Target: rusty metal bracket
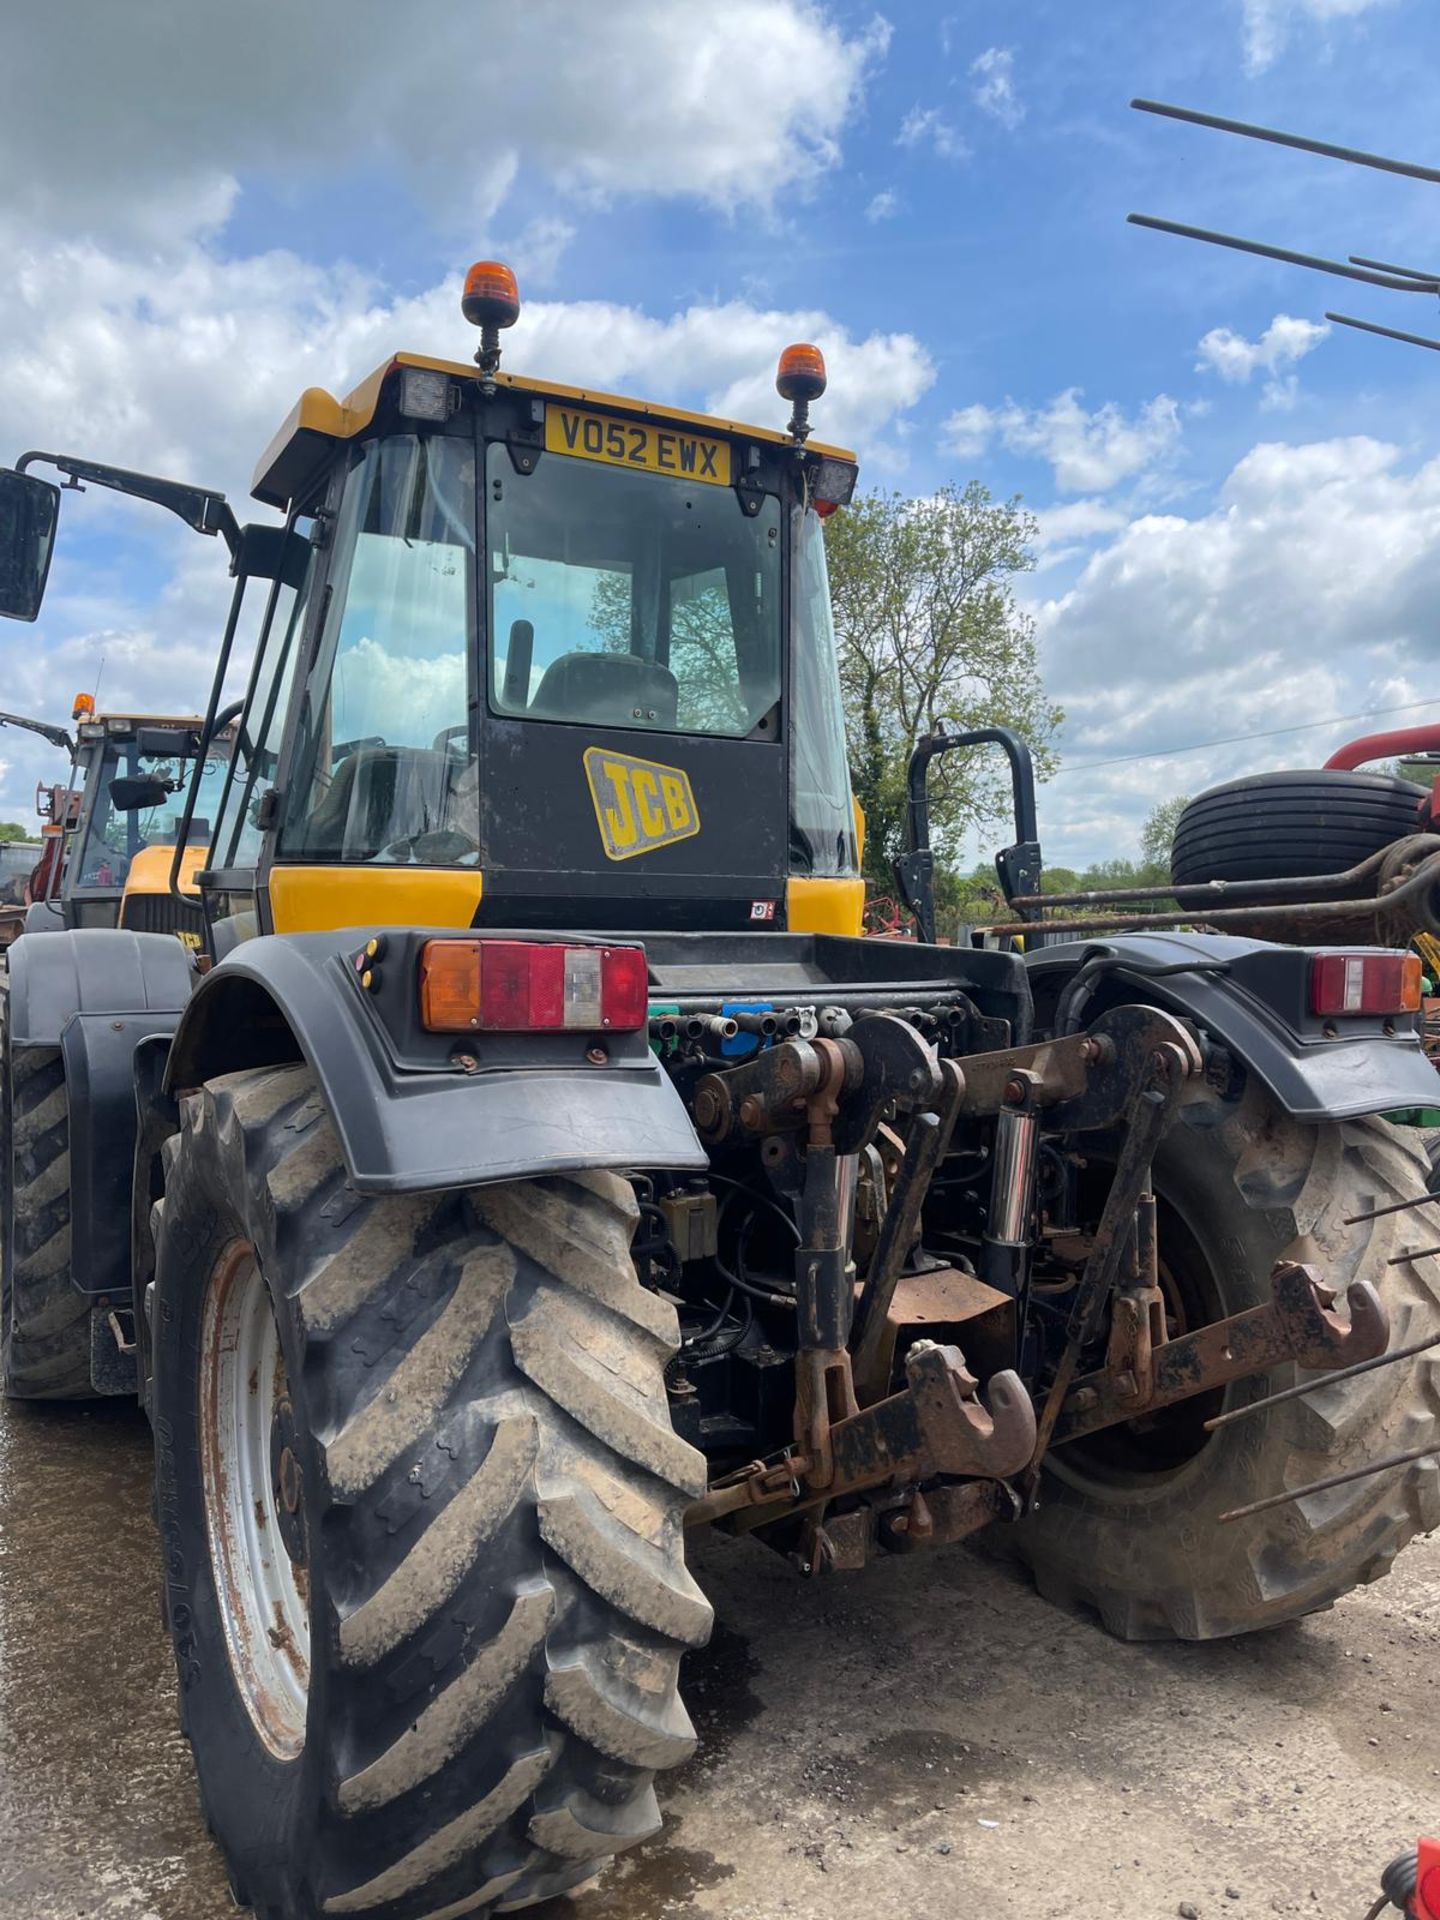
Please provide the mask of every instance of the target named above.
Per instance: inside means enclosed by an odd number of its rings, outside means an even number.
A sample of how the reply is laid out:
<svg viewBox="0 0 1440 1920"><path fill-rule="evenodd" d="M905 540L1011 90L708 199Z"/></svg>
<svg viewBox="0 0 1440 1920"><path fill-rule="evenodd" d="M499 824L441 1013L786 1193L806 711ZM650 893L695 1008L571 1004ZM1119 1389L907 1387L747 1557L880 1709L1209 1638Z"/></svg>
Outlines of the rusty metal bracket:
<svg viewBox="0 0 1440 1920"><path fill-rule="evenodd" d="M982 1401L959 1348L918 1341L906 1358L907 1389L834 1425L829 1436L834 1469L827 1490L832 1497L895 1481L920 1480L936 1474L1004 1479L1019 1471L1032 1456L1036 1414L1020 1378L1008 1370L993 1375L988 1386L989 1407Z"/></svg>
<svg viewBox="0 0 1440 1920"><path fill-rule="evenodd" d="M1054 1436L1079 1365L1081 1353L1111 1295L1131 1238L1140 1202L1150 1191L1150 1171L1154 1153L1172 1116L1182 1083L1199 1064L1198 1049L1192 1055L1176 1046L1159 1046L1149 1056L1144 1078L1129 1113L1129 1123L1117 1157L1114 1176L1068 1322L1066 1347L1047 1395L1039 1422L1036 1447L1025 1482L1027 1500L1034 1500L1041 1465Z"/></svg>
<svg viewBox="0 0 1440 1920"><path fill-rule="evenodd" d="M1142 1409L1151 1412L1289 1362L1314 1372L1337 1371L1382 1355L1389 1344L1389 1315L1369 1282L1355 1282L1347 1292L1348 1322L1331 1308L1335 1295L1323 1285L1313 1267L1282 1261L1271 1274L1272 1302L1153 1348L1151 1391ZM1122 1377L1107 1369L1078 1379L1067 1394L1053 1427L1054 1446L1135 1417L1142 1407Z"/></svg>
<svg viewBox="0 0 1440 1920"><path fill-rule="evenodd" d="M758 1141L769 1134L813 1126L812 1108L818 1095L828 1104L832 1120L842 1093L859 1087L864 1065L860 1051L848 1041L790 1039L762 1051L737 1066L704 1075L696 1085L693 1111L696 1129L708 1147Z"/></svg>
<svg viewBox="0 0 1440 1920"><path fill-rule="evenodd" d="M915 1116L901 1168L892 1188L858 1306L852 1340L856 1389L862 1399L875 1399L889 1384L894 1355L895 1330L888 1318L903 1265L919 1231L921 1211L936 1169L947 1153L965 1089L965 1076L959 1064L948 1059L940 1063L941 1096L938 1114L924 1113Z"/></svg>
<svg viewBox="0 0 1440 1920"><path fill-rule="evenodd" d="M864 1065L858 1086L847 1085L847 1098L834 1126L835 1146L843 1154L858 1153L873 1140L884 1114L892 1105L908 1112L934 1111L945 1101L947 1089L935 1048L908 1022L891 1013L876 1013L859 1019L846 1037L846 1044L858 1053Z"/></svg>
<svg viewBox="0 0 1440 1920"><path fill-rule="evenodd" d="M1046 1109L1046 1131L1093 1131L1122 1121L1144 1085L1152 1078L1153 1057L1160 1048L1171 1047L1183 1057L1186 1074L1201 1071L1200 1047L1190 1024L1150 1005L1130 1004L1109 1009L1083 1033L1053 1038L1023 1047L969 1056L964 1061L966 1087L959 1114L965 1118L998 1113L1015 1104L1014 1091L1019 1076L1029 1076L1025 1089L1035 1106Z"/></svg>
<svg viewBox="0 0 1440 1920"><path fill-rule="evenodd" d="M1013 1520L1020 1516L1020 1500L1004 1481L972 1480L954 1484L944 1484L916 1494L906 1505L883 1511L878 1515L878 1534L881 1544L890 1552L907 1553L960 1540L998 1519Z"/></svg>

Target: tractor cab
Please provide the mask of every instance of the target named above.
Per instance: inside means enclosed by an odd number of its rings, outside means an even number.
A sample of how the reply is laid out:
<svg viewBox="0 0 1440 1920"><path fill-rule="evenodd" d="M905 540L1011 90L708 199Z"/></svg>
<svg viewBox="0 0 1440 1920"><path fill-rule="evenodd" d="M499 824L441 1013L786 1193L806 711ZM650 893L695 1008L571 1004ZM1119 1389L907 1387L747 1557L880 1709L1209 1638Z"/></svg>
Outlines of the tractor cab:
<svg viewBox="0 0 1440 1920"><path fill-rule="evenodd" d="M222 949L238 934L374 922L609 930L858 929L862 896L825 569L822 518L852 493L854 456L789 435L452 362L400 353L343 401L308 390L260 462L253 491L287 514L285 574L272 591L204 886ZM818 353L808 348L801 368L781 372L781 391L823 389ZM471 291L470 314L495 297Z"/></svg>
<svg viewBox="0 0 1440 1920"><path fill-rule="evenodd" d="M220 729L204 748L205 722L201 717L96 712L92 695L80 694L74 705L74 753L70 786L47 793L48 812L64 847L42 865L27 931L118 926L137 931L174 933L197 949L204 929L194 873L205 865L212 810L218 803L230 754L230 729ZM177 886L172 889L172 868L193 778L198 786Z"/></svg>

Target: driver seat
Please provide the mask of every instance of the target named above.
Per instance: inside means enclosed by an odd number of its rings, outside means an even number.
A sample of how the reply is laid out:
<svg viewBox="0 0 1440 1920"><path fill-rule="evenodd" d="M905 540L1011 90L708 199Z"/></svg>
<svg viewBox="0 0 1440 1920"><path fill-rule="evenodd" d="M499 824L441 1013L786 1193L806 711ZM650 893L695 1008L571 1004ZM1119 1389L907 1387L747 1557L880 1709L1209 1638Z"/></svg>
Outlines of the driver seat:
<svg viewBox="0 0 1440 1920"><path fill-rule="evenodd" d="M349 858L372 859L391 843L435 831L444 824L450 785L463 766L453 755L434 749L400 746L360 747L339 764L327 793L304 824L303 840L307 850L338 852Z"/></svg>
<svg viewBox="0 0 1440 1920"><path fill-rule="evenodd" d="M591 722L604 725L676 728L678 712L678 682L669 668L629 653L572 651L558 657L546 669L528 709L530 716Z"/></svg>

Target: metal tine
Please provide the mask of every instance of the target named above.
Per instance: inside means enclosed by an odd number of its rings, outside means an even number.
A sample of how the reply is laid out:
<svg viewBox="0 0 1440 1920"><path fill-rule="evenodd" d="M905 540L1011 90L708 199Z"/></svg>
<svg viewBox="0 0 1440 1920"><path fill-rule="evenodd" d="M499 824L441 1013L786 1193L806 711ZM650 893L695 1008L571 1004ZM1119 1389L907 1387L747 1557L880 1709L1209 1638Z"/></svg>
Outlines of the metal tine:
<svg viewBox="0 0 1440 1920"><path fill-rule="evenodd" d="M1408 1261L1429 1257L1440 1253L1440 1243L1433 1246L1406 1251L1386 1261L1387 1268L1403 1264Z"/></svg>
<svg viewBox="0 0 1440 1920"><path fill-rule="evenodd" d="M1312 1494L1329 1490L1390 1469L1440 1456L1440 1443L1433 1442L1429 1445L1395 1454L1364 1466L1324 1478L1304 1486L1269 1497L1221 1514L1216 1524L1226 1524L1306 1497Z"/></svg>
<svg viewBox="0 0 1440 1920"><path fill-rule="evenodd" d="M1440 285L1440 274L1410 268L1393 263L1351 254L1347 257L1351 264L1383 272L1398 274L1406 278L1425 283L1430 286Z"/></svg>
<svg viewBox="0 0 1440 1920"><path fill-rule="evenodd" d="M1440 340L1395 329L1357 318L1327 311L1325 319L1359 330L1379 335L1405 343L1440 351Z"/></svg>
<svg viewBox="0 0 1440 1920"><path fill-rule="evenodd" d="M1382 274L1330 260L1152 216L1132 213L1126 216L1128 223L1284 262L1391 289L1416 293L1434 293L1437 289L1437 284Z"/></svg>
<svg viewBox="0 0 1440 1920"><path fill-rule="evenodd" d="M1224 131L1433 183L1440 183L1440 170L1261 126L1142 98L1134 98L1130 103L1132 108L1176 120Z"/></svg>
<svg viewBox="0 0 1440 1920"><path fill-rule="evenodd" d="M1427 1204L1440 1204L1440 1195L1428 1192L1412 1199L1390 1203L1375 1209L1344 1218L1342 1224L1346 1226L1358 1224L1404 1211L1412 1210Z"/></svg>
<svg viewBox="0 0 1440 1920"><path fill-rule="evenodd" d="M1296 1399L1333 1383L1354 1378L1406 1359L1417 1356L1440 1346L1440 1331L1423 1340L1326 1374L1217 1415L1203 1423L1205 1431L1213 1431L1281 1403Z"/></svg>

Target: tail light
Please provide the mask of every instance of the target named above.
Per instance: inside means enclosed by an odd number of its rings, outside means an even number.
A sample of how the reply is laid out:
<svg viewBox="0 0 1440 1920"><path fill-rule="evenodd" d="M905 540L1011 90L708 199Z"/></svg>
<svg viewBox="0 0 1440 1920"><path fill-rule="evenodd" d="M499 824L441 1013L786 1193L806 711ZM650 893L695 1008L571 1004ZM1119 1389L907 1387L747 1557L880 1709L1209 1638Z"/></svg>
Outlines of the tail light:
<svg viewBox="0 0 1440 1920"><path fill-rule="evenodd" d="M1311 1010L1322 1016L1395 1015L1420 1010L1422 967L1418 955L1379 951L1356 953L1324 953L1315 955L1311 964Z"/></svg>
<svg viewBox="0 0 1440 1920"><path fill-rule="evenodd" d="M646 1026L648 1007L648 970L643 947L581 946L484 938L431 940L420 950L419 989L422 1024L430 1031L632 1031Z"/></svg>
<svg viewBox="0 0 1440 1920"><path fill-rule="evenodd" d="M1440 1839L1422 1839L1419 1844L1416 1896L1416 1920L1440 1920Z"/></svg>

